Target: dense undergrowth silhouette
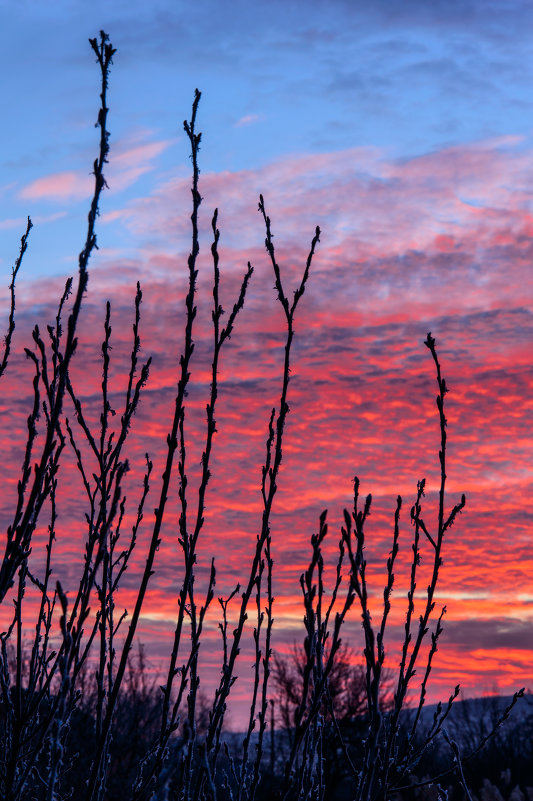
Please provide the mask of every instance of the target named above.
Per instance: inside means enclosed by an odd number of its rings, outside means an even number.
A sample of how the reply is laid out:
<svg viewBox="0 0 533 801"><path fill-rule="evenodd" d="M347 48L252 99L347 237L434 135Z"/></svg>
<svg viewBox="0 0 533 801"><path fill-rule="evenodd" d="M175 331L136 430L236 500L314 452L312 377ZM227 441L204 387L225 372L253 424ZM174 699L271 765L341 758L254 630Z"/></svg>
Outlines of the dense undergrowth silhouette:
<svg viewBox="0 0 533 801"><path fill-rule="evenodd" d="M249 263L228 316L223 316L216 210L212 218L213 303L211 387L207 401L200 483L194 494L188 485L186 405L194 349L201 199L198 160L201 137L196 126L200 92L195 93L190 121L184 123L192 160L191 250L188 258L184 332L162 478L156 482L148 454L131 531L125 534L127 440L150 373L150 360L140 362L141 285L137 283L131 355L120 415L110 405L111 304L105 309L100 407L97 415L83 404L70 367L77 359L79 321L88 284L88 264L96 243L95 229L109 151L107 88L114 50L104 32L90 42L100 69L99 151L93 167L94 189L77 279L68 278L55 318L43 335L37 325L26 353L34 367L33 402L27 420L27 439L19 475L16 505L7 531L0 571L0 602L15 605L10 624L0 635L0 796L6 799L180 799L377 799L426 797L425 793L467 792L467 774L489 734L495 744L502 722L523 691L518 692L472 743L465 744L445 733L449 747L444 762L434 754L460 688L427 717L426 692L445 614L434 606L446 535L465 505L464 495L448 510L446 499L446 387L433 336L425 340L437 378L440 480L436 529L429 528L423 513L424 480L420 481L410 515L412 560L408 583L403 644L397 669L385 668L385 641L399 548L401 497L397 501L381 611L370 609L365 543L372 496L362 498L355 478L353 510L345 512L333 582L326 583L323 548L328 529L325 511L311 540L309 564L301 579L305 621L293 668L274 654L271 518L280 476L295 318L308 281L321 232L317 227L296 290L289 294L275 251L271 224L262 195L258 201L277 294L286 325L279 402L270 415L261 479L262 513L255 542L250 546L249 563L229 597L219 599L223 660L213 698L203 693L198 660L208 614L214 608L216 568L213 560L205 588L195 582L215 435L219 366L244 304L253 269ZM179 494L179 601L172 644L162 681L149 677L142 648L135 654L140 617L157 563L156 555L162 538L177 535L166 521L169 492L177 483ZM61 460L68 450L73 455L86 509L82 564L75 586L66 588L53 578ZM243 645L251 636L255 653L248 723L239 737L223 730ZM130 614L119 614L115 597L136 552L140 527L150 535ZM11 303L0 376L6 382L15 321L15 284L32 227L29 219L11 279ZM354 664L341 639L343 622L352 614L361 617L365 646L360 665ZM422 551L432 567L424 599L415 600ZM44 559L34 563L35 534L47 531ZM28 620L28 590L38 597L37 614ZM150 492L158 497L153 515L144 508ZM412 682L417 668L422 681Z"/></svg>

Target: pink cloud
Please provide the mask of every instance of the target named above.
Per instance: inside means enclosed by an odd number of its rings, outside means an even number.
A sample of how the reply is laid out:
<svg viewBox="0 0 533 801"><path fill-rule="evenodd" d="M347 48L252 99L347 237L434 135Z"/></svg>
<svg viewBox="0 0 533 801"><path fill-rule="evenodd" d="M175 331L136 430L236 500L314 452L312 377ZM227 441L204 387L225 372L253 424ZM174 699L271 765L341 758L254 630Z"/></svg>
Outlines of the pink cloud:
<svg viewBox="0 0 533 801"><path fill-rule="evenodd" d="M190 488L197 482L204 435L205 404L210 383L209 205L221 204L222 306L231 308L248 257L256 267L245 308L222 358L213 472L199 554L200 588L212 554L218 562L217 594L227 593L246 576L260 522L260 479L269 410L278 398L284 327L275 297L272 272L262 246L263 231L255 205L257 188L264 182L282 271L288 286L297 286L315 221L325 228L297 318L283 463L272 526L276 605L275 647L284 648L297 634L303 616L297 581L309 558L309 541L323 507L329 507L330 530L325 566L334 564L343 507L351 506L351 477L360 475L362 493L375 496L367 537L372 610L378 616L396 494L404 496L390 645L392 661L404 618L412 531L408 515L419 478L427 477L427 522L434 528L439 475L435 383L431 361L421 342L430 328L436 336L448 386L449 504L465 490L468 506L447 537L439 602L445 604L460 644L443 642L438 654L432 698L439 697L461 678L469 689L514 688L531 680L531 652L517 651L509 664L500 643L464 641L471 620L510 619L526 624L532 619L533 573L528 512L533 484L531 457L533 298L530 279L533 254L533 227L522 186L533 176L533 155L506 142L437 153L403 163L388 163L382 154L357 151L287 161L252 173L202 176L202 236L195 355L186 417ZM97 421L104 299L111 296L113 336L111 404L120 412L130 347L134 281L143 283L142 328L143 353L154 355L152 375L134 423L129 445L128 516L132 516L141 481L144 452L148 450L155 461L154 476L160 476L177 379L189 239L189 180L173 177L150 196L123 207L127 226L142 242L130 260L104 250L92 266L72 375L82 399ZM17 464L25 431L31 366L21 355L36 317L43 331L55 314L54 302L38 307L34 299L58 297L62 282L22 288L17 304L16 355L6 378L0 418L0 457L5 464ZM160 616L171 621L182 568L176 547L177 487L173 485L169 514L140 632L163 656L168 636ZM58 525L59 572L74 583L83 525L78 476L65 470L66 510ZM123 598L130 607L136 574L143 562L151 519L148 514ZM213 618L204 650L211 675L217 677L217 634ZM346 639L359 648L360 626L356 613L346 629ZM16 477L6 484L2 504L3 520L16 492ZM419 585L423 588L432 550L425 542ZM476 199L476 205L461 200L459 191ZM245 686L248 662L243 658L241 676ZM137 158L130 154L123 162L129 167ZM238 684L236 699L246 695Z"/></svg>
<svg viewBox="0 0 533 801"><path fill-rule="evenodd" d="M91 191L92 185L90 176L80 174L73 171L66 171L45 176L32 182L20 191L19 196L24 199L39 200L45 199L50 200L69 200L74 199L78 200L89 196Z"/></svg>
<svg viewBox="0 0 533 801"><path fill-rule="evenodd" d="M119 192L127 188L136 182L139 177L152 169L154 160L172 144L174 140L165 140L131 145L117 145L106 173L112 191ZM41 177L21 189L18 196L23 199L40 200L79 200L89 197L93 187L93 180L91 176L77 171L65 171Z"/></svg>
<svg viewBox="0 0 533 801"><path fill-rule="evenodd" d="M26 222L24 218L20 217L18 218L11 218L0 221L0 230L7 230L15 228L23 228Z"/></svg>

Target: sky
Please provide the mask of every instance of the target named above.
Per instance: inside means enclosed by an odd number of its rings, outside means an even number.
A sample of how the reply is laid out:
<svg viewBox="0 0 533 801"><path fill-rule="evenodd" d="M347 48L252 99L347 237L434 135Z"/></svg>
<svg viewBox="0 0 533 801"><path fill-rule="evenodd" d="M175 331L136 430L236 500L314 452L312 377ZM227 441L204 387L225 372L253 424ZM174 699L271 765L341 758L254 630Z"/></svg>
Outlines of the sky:
<svg viewBox="0 0 533 801"><path fill-rule="evenodd" d="M343 508L350 508L353 475L375 499L366 537L372 601L378 620L397 493L405 498L387 665L393 670L405 614L411 536L409 513L419 478L427 478L426 517L435 526L439 436L433 365L423 341L429 330L435 336L447 385L449 508L466 492L466 508L446 538L438 606L446 605L445 630L434 668L430 700L446 698L459 680L466 696L533 686L532 426L533 256L533 6L508 0L325 2L214 3L209 1L0 3L0 52L4 122L0 132L0 262L3 316L7 319L9 277L28 213L35 224L18 282L16 334L10 370L3 381L0 451L4 465L19 464L32 372L24 357L32 326L51 323L66 276L76 273L91 192L90 168L97 151L98 72L87 40L104 28L117 49L109 89L111 152L87 294L82 312L78 361L73 370L81 400L94 410L101 373L99 354L106 298L112 300L114 398L120 408L129 351L135 282L142 282L142 354L153 356L153 369L130 437L128 494L138 498L145 450L150 452L159 478L172 411L183 326L187 256L190 245L190 164L182 120L189 115L195 87L200 88L201 243L196 348L187 413L193 489L209 383L210 217L218 206L224 306L231 308L248 259L255 268L246 304L222 358L218 430L199 561L200 587L213 555L218 563L217 596L243 581L260 525L260 480L269 412L279 395L284 333L257 203L260 191L272 220L277 256L288 287L296 288L316 224L322 232L306 292L298 308L283 461L272 526L276 600L274 646L281 654L303 637L299 576L309 560L309 541L324 507L329 509L330 533L326 560L332 575ZM140 631L154 665L165 664L181 570L175 529L176 489ZM83 514L75 470L66 458L64 509L58 525L58 576L72 585L79 569ZM208 690L219 673L216 611L208 624L203 660ZM234 693L236 722L245 704L251 661L246 654ZM343 636L357 657L362 651L361 622L354 611ZM7 470L0 512L7 521L19 474ZM136 565L142 565L150 521L140 535ZM135 568L127 575L124 605L135 582Z"/></svg>

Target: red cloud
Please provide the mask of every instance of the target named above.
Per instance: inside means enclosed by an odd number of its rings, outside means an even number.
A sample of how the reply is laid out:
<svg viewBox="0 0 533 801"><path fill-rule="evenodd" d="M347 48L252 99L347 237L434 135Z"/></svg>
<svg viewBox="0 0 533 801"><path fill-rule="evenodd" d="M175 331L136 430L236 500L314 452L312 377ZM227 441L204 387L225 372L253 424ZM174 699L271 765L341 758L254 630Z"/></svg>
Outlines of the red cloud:
<svg viewBox="0 0 533 801"><path fill-rule="evenodd" d="M461 679L467 690L511 689L531 682L531 649L504 650L496 637L493 649L485 627L483 643L452 642L477 620L511 619L531 624L533 591L530 523L533 372L531 365L533 314L531 219L520 186L533 182L533 154L502 142L426 155L403 163L387 162L383 154L359 150L286 161L255 172L202 176L203 226L195 357L186 420L191 488L198 479L210 378L210 280L208 206L222 205L222 306L229 308L249 257L256 267L248 300L222 361L213 470L199 560L199 588L203 586L212 554L218 565L217 594L226 595L245 577L260 524L260 482L269 410L278 400L283 323L272 288L274 279L262 248L263 231L255 207L257 188L266 192L283 274L296 287L316 221L325 228L297 319L284 456L272 527L275 580L275 643L281 650L302 634L298 579L309 558L309 540L324 506L330 509L330 531L326 554L330 571L334 563L343 506L350 508L352 476L361 477L361 492L375 495L367 538L372 609L377 618L381 610L385 560L389 554L396 493L405 497L389 644L392 667L404 621L412 529L408 516L418 478L427 477L427 521L434 527L439 473L435 381L430 358L421 343L429 329L437 336L444 374L451 390L448 403L450 505L465 491L468 506L447 536L439 604L447 604L451 635L443 640L436 659L433 698L445 695ZM134 424L129 448L128 511L130 525L141 484L145 450L154 458L154 487L163 469L164 444L176 388L183 321L188 239L188 180L172 179L152 195L111 213L124 218L141 246L129 261L104 252L93 267L80 330L80 351L71 372L81 398L97 419L104 298L111 297L113 334L111 403L120 413L131 335L134 282L143 282L142 335L144 353L154 355L152 374ZM43 331L55 313L53 305L31 307L35 299L59 295L59 285L20 288L15 355L7 379L0 422L0 455L4 463L18 463L24 437L31 369L20 355L36 317ZM163 661L182 574L176 541L177 514L169 515L139 635ZM65 497L70 499L58 528L59 571L74 583L84 525L79 483L74 471L66 480ZM204 651L208 687L218 678L218 638L214 608ZM151 521L148 515L134 562L126 581L121 602L130 609ZM16 476L3 488L2 515L5 520L16 491ZM355 613L344 638L360 651L360 623ZM250 662L244 657L235 696L243 699ZM423 553L420 587L432 554ZM177 510L177 486L172 487L171 505ZM135 158L122 159L128 170Z"/></svg>

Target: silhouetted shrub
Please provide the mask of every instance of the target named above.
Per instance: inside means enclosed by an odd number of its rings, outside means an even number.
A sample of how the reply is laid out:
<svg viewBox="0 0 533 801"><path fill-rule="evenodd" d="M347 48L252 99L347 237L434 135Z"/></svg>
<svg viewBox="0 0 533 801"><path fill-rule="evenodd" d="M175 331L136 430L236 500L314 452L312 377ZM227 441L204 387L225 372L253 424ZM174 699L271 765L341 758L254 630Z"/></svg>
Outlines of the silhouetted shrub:
<svg viewBox="0 0 533 801"><path fill-rule="evenodd" d="M408 580L404 638L397 672L385 672L385 640L399 544L401 497L397 499L381 614L370 610L366 568L366 528L373 498L360 498L359 480L355 478L353 510L344 512L335 576L326 584L322 548L328 530L325 511L312 538L309 565L301 577L304 611L304 639L296 651L296 672L272 657L273 615L271 516L279 481L288 399L294 320L306 287L321 231L316 228L295 292L289 293L274 247L271 223L262 195L258 201L278 299L285 322L284 359L278 403L270 414L261 480L262 512L255 544L240 582L228 598L220 598L223 654L219 683L211 700L202 695L198 662L206 616L214 598L216 568L213 560L206 588L194 584L215 436L219 365L245 299L253 268L249 265L223 325L216 209L212 218L213 328L211 385L207 402L200 480L196 495L189 488L186 455L190 443L185 425L195 327L200 204L198 156L201 137L195 128L200 95L196 90L190 121L184 123L192 158L192 242L188 259L183 344L176 375L176 392L162 478L154 480L149 456L131 531L124 535L126 444L150 371L150 360L139 362L142 288L137 283L131 352L119 415L110 405L111 303L106 306L101 350L102 378L98 412L82 403L71 369L78 354L78 325L88 284L88 264L96 242L95 229L109 151L107 88L114 50L104 32L90 42L100 70L99 150L93 167L94 189L77 279L68 278L55 318L44 334L35 325L32 346L24 350L34 369L32 404L27 419L27 439L18 477L17 496L0 566L0 601L15 607L9 625L0 635L0 796L7 801L74 798L83 801L162 799L323 799L327 794L364 801L405 797L431 791L420 772L434 742L443 732L459 689L423 723L427 685L442 628L443 610L435 611L435 595L446 534L465 505L464 495L448 512L446 496L446 387L432 334L425 341L437 373L440 480L436 528L429 528L422 511L425 481L420 481L410 514L412 561ZM167 517L168 493L174 481L179 490L178 606L173 641L162 679L148 680L142 649L132 662L139 621ZM63 453L73 456L85 504L85 537L79 575L73 588L52 580ZM224 734L223 725L249 618L253 618L254 670L248 722L239 738ZM141 525L150 535L130 614L118 614L116 596L136 549ZM354 608L361 619L364 639L364 666L351 667L341 640L342 625ZM11 303L0 376L5 381L15 322L15 283L32 229L29 219L11 280ZM464 791L470 755L452 739L444 773L454 772ZM281 709L284 731L269 730L272 670L287 699ZM414 603L422 551L432 570L425 597ZM47 532L44 559L37 563L32 549L38 525ZM153 518L144 511L151 483L158 496ZM415 666L421 671L422 681L414 693ZM519 741L512 753L531 754ZM407 701L417 695L407 718Z"/></svg>

